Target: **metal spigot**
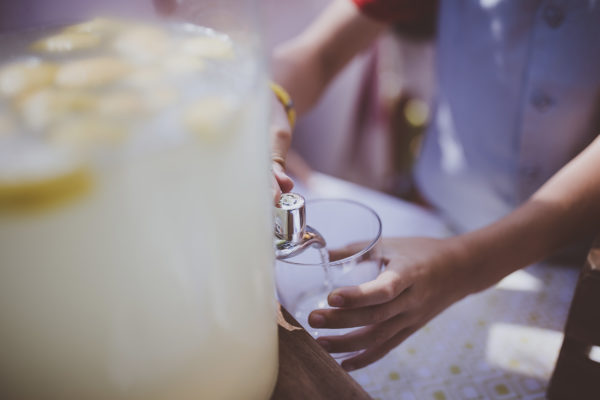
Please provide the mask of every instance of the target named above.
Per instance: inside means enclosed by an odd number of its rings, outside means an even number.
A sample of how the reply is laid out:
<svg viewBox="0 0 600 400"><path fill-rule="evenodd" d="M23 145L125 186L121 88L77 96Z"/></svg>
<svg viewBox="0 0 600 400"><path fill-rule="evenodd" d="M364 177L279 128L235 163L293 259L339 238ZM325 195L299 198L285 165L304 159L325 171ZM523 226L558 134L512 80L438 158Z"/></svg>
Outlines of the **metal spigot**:
<svg viewBox="0 0 600 400"><path fill-rule="evenodd" d="M275 224L274 228L275 240L275 251L277 259L284 259L292 257L298 254L311 246L321 248L326 246L326 242L320 233L306 224L306 217L305 200L301 195L293 193L286 193L281 196L280 200L275 207Z"/></svg>

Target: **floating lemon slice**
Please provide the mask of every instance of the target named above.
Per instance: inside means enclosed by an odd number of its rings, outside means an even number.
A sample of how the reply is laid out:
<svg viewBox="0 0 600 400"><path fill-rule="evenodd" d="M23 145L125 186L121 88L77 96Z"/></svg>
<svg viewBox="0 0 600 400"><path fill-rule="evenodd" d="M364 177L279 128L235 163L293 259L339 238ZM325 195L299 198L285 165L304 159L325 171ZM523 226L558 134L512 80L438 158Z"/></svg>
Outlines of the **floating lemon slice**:
<svg viewBox="0 0 600 400"><path fill-rule="evenodd" d="M114 117L128 117L138 116L149 111L144 96L140 93L130 90L121 90L103 95L98 98L97 110L102 115Z"/></svg>
<svg viewBox="0 0 600 400"><path fill-rule="evenodd" d="M20 182L21 183L9 183L0 181L0 214L6 213L43 211L49 208L64 204L81 197L90 192L93 185L93 181L91 173L85 169L81 169L67 174L51 178L45 180Z"/></svg>
<svg viewBox="0 0 600 400"><path fill-rule="evenodd" d="M65 161L64 153L46 150L38 151L29 149L27 154L18 154L17 159L13 157L9 166L5 165L1 166L0 175L0 214L19 214L25 212L35 212L44 211L57 206L68 203L89 193L93 186L93 175L89 169Z"/></svg>
<svg viewBox="0 0 600 400"><path fill-rule="evenodd" d="M32 60L9 64L0 70L0 93L5 96L10 97L14 97L22 95L26 93L44 88L52 84L55 78L57 66L53 64L34 59Z"/></svg>
<svg viewBox="0 0 600 400"><path fill-rule="evenodd" d="M162 56L164 56L169 49L169 37L165 31L154 27L146 26L138 26L125 31L114 39L114 47L120 54L131 60L145 62L155 60Z"/></svg>
<svg viewBox="0 0 600 400"><path fill-rule="evenodd" d="M225 38L221 38L216 36L214 37L201 37L186 39L181 42L180 48L182 53L191 56L212 59L233 59L235 55L233 45L231 41Z"/></svg>
<svg viewBox="0 0 600 400"><path fill-rule="evenodd" d="M119 58L113 57L97 57L87 59L74 61L64 64L58 69L56 77L56 84L62 87L68 88L89 89L101 87L110 84L123 78L132 70L131 66Z"/></svg>
<svg viewBox="0 0 600 400"><path fill-rule="evenodd" d="M235 104L232 100L222 97L214 97L201 100L195 103L186 110L183 117L184 126L203 140L209 142L216 142L222 140L225 133L232 129L227 129L227 125L232 119L236 110Z"/></svg>
<svg viewBox="0 0 600 400"><path fill-rule="evenodd" d="M67 27L64 31L66 33L84 33L98 35L110 35L116 33L125 28L125 22L114 19L106 18L98 17L100 18L95 18L89 21Z"/></svg>
<svg viewBox="0 0 600 400"><path fill-rule="evenodd" d="M198 58L183 55L179 55L174 57L170 57L164 60L164 66L165 72L169 75L176 75L174 76L183 75L196 74L201 73L204 69L205 65L204 61Z"/></svg>
<svg viewBox="0 0 600 400"><path fill-rule="evenodd" d="M144 89L150 86L156 85L165 79L165 74L164 70L156 66L146 67L136 69L135 72L129 75L123 80L122 84L138 89Z"/></svg>
<svg viewBox="0 0 600 400"><path fill-rule="evenodd" d="M155 86L149 89L148 90L148 94L145 100L147 105L151 111L157 111L162 110L168 107L173 105L178 99L178 94L172 87L164 86Z"/></svg>
<svg viewBox="0 0 600 400"><path fill-rule="evenodd" d="M66 53L79 50L87 50L97 47L101 41L97 35L83 32L63 32L37 41L32 44L31 49L38 52L51 53Z"/></svg>
<svg viewBox="0 0 600 400"><path fill-rule="evenodd" d="M100 114L105 116L123 118L139 117L140 115L161 110L173 104L177 98L177 94L174 89L164 86L151 86L143 90L131 90L122 89L107 93L98 97L97 110Z"/></svg>
<svg viewBox="0 0 600 400"><path fill-rule="evenodd" d="M97 101L96 97L92 94L76 90L46 89L25 98L18 106L21 111L24 122L30 128L37 130L45 129L51 124L62 120L71 116L91 111L96 107Z"/></svg>
<svg viewBox="0 0 600 400"><path fill-rule="evenodd" d="M58 125L52 129L49 135L49 139L51 143L74 150L79 153L85 153L98 148L113 147L123 143L127 136L128 131L125 125L115 121L93 117L85 117L77 119L71 120Z"/></svg>

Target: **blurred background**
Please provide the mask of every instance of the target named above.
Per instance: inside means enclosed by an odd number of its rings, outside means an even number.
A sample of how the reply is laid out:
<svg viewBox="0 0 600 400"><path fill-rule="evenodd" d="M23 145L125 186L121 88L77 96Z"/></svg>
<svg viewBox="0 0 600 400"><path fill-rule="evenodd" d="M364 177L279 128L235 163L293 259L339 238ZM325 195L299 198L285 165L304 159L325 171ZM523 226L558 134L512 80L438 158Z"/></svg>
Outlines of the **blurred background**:
<svg viewBox="0 0 600 400"><path fill-rule="evenodd" d="M433 41L435 34L435 22L433 18L413 26L392 29L377 41L375 45L354 60L333 83L317 107L299 121L294 137L293 150L288 163L290 171L300 180L306 181L312 169L401 197L411 199L412 195L411 169L415 155L418 153L422 134L428 123L434 92L434 79L433 68L434 58ZM263 4L268 50L300 33L331 2L320 0L291 1L260 0Z"/></svg>

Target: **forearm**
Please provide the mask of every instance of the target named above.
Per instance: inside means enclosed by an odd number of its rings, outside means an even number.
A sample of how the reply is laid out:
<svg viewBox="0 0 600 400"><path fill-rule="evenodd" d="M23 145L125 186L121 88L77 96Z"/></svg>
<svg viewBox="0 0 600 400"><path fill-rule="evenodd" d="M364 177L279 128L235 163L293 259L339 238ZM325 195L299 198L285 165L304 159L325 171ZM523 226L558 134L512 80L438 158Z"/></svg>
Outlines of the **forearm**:
<svg viewBox="0 0 600 400"><path fill-rule="evenodd" d="M335 77L355 56L370 45L379 34L385 29L386 25L374 21L362 15L350 0L336 0L323 12L319 18L298 37L282 45L275 50L273 57L273 70L275 80L288 90L294 100L297 112L301 115L307 111L318 101L326 87Z"/></svg>
<svg viewBox="0 0 600 400"><path fill-rule="evenodd" d="M558 248L600 231L600 138L598 138L577 157L564 167L541 188L522 206L504 218L489 226L471 233L457 237L455 241L462 255L463 265L473 276L474 285L470 291L479 291L492 285L505 276L514 271L549 256Z"/></svg>

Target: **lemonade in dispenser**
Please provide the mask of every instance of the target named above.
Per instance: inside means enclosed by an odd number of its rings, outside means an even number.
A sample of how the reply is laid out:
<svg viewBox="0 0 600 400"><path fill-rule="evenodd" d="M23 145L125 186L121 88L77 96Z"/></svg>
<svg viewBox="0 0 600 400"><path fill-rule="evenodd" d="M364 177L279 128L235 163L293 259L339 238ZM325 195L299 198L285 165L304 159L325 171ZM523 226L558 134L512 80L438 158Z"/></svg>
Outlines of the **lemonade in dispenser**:
<svg viewBox="0 0 600 400"><path fill-rule="evenodd" d="M273 277L272 226L267 132L268 84L257 35L254 1L183 1L169 18L155 16L152 1L103 2L66 0L49 2L28 0L0 6L0 115L0 399L268 399L277 375L277 337Z"/></svg>

